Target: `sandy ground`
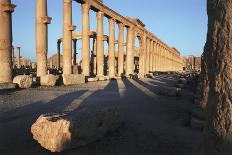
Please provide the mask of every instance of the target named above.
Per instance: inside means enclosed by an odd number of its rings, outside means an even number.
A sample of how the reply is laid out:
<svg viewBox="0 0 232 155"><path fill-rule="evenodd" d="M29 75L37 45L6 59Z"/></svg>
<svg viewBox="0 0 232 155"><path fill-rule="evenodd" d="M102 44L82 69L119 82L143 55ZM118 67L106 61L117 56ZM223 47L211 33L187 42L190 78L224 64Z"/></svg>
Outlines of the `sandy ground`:
<svg viewBox="0 0 232 155"><path fill-rule="evenodd" d="M30 127L41 114L49 112L55 112L72 111L82 106L118 106L124 120L124 126L117 131L108 135L100 140L86 146L61 153L65 155L114 155L189 155L198 146L202 139L202 133L185 125L186 119L193 106L191 103L193 99L193 94L187 89L184 90L181 97L168 97L156 95L152 90L158 85L167 85L172 86L176 84L176 79L164 75L160 75L154 79L132 80L125 79L121 80L110 81L89 83L81 85L69 87L41 88L35 88L23 90L0 92L0 155L44 155L55 154L49 152L44 149L36 142L32 138Z"/></svg>

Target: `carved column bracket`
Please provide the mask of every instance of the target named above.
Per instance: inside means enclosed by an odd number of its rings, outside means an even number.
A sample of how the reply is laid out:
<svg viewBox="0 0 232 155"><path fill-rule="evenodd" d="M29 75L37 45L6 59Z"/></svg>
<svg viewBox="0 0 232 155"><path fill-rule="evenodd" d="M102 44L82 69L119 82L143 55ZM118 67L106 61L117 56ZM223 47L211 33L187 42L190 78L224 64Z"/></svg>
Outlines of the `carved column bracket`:
<svg viewBox="0 0 232 155"><path fill-rule="evenodd" d="M42 23L47 24L51 24L51 22L52 18L48 16L43 16L45 17L41 17Z"/></svg>
<svg viewBox="0 0 232 155"><path fill-rule="evenodd" d="M0 11L6 12L10 12L10 13L14 12L14 10L16 6L16 5L8 3L0 3Z"/></svg>

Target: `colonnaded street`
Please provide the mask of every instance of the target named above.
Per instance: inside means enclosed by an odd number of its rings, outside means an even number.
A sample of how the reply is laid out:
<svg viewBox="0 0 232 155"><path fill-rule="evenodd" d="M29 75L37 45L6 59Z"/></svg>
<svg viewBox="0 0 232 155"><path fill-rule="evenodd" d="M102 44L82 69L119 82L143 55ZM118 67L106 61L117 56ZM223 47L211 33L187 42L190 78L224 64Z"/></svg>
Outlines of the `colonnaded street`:
<svg viewBox="0 0 232 155"><path fill-rule="evenodd" d="M49 154L80 155L201 155L232 155L232 75L231 71L232 61L232 0L206 0L170 1L162 0L150 1L128 0L123 2L106 0L33 0L25 2L20 0L0 0L0 155L45 155Z"/></svg>

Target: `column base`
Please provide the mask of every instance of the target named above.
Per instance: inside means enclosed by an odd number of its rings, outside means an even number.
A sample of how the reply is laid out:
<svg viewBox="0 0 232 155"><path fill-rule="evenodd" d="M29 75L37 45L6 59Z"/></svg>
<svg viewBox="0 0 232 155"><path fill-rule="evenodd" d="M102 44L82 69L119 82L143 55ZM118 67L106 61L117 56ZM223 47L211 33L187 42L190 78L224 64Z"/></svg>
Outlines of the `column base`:
<svg viewBox="0 0 232 155"><path fill-rule="evenodd" d="M16 88L16 84L10 83L0 83L0 91L3 90L8 90L15 89Z"/></svg>

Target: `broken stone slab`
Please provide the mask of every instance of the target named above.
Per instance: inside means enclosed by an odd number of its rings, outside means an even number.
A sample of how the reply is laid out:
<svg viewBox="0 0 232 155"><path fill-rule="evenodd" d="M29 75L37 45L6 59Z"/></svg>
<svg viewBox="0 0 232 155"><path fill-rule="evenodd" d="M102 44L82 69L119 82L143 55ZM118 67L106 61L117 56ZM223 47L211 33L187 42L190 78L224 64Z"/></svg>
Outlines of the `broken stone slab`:
<svg viewBox="0 0 232 155"><path fill-rule="evenodd" d="M42 76L40 78L40 85L42 86L51 87L55 86L57 81L59 77L51 74L46 75Z"/></svg>
<svg viewBox="0 0 232 155"><path fill-rule="evenodd" d="M161 95L168 96L179 96L181 92L181 88L172 87L164 86L156 86L154 91L159 94Z"/></svg>
<svg viewBox="0 0 232 155"><path fill-rule="evenodd" d="M0 83L0 90L4 90L15 89L16 88L16 84L12 83Z"/></svg>
<svg viewBox="0 0 232 155"><path fill-rule="evenodd" d="M83 84L87 81L85 81L85 76L81 74L71 74L69 75L62 75L63 79L63 84L66 86L72 85Z"/></svg>
<svg viewBox="0 0 232 155"><path fill-rule="evenodd" d="M97 140L103 137L108 133L117 130L122 124L119 113L117 109L112 107L110 108L95 108L89 109L85 108L78 111L72 112L68 114L47 114L41 115L33 125L32 124L31 131L34 139L43 147L52 152L60 152L71 149L79 147L84 146Z"/></svg>
<svg viewBox="0 0 232 155"><path fill-rule="evenodd" d="M88 78L88 82L97 82L98 81L98 77L91 77L93 78Z"/></svg>
<svg viewBox="0 0 232 155"><path fill-rule="evenodd" d="M99 81L104 81L109 80L109 76L108 76L101 75L97 76Z"/></svg>
<svg viewBox="0 0 232 155"><path fill-rule="evenodd" d="M27 75L20 75L16 76L13 80L13 83L18 85L20 89L21 88L25 88L23 89L30 88L32 86L33 82L33 78L31 76Z"/></svg>

